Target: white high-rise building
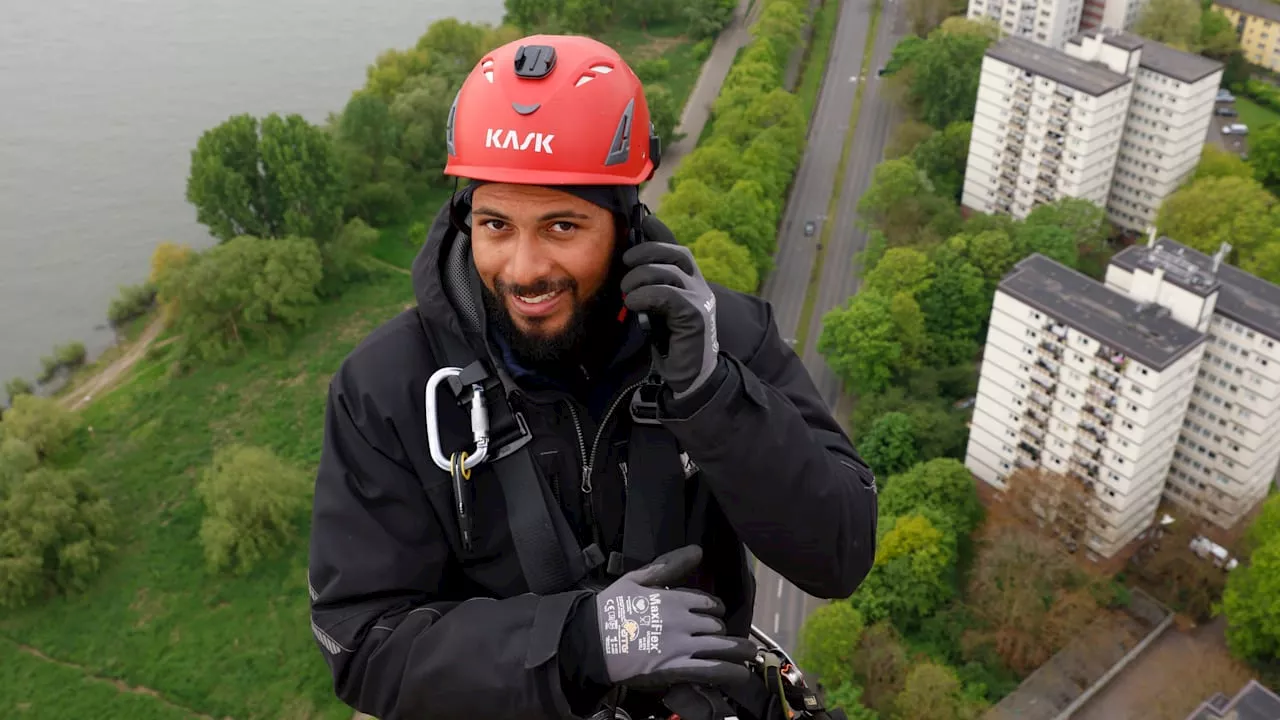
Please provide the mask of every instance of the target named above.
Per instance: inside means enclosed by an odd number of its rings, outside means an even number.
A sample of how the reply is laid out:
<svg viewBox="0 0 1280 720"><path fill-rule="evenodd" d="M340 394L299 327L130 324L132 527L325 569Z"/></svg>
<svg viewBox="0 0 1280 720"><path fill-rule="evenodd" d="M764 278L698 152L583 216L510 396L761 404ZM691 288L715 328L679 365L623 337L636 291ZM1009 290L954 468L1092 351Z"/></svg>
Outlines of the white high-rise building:
<svg viewBox="0 0 1280 720"><path fill-rule="evenodd" d="M995 293L965 463L978 478L1000 489L1004 478L1021 465L1078 477L1097 496L1085 541L1090 552L1108 558L1150 525L1160 500L1208 336L1175 320L1168 311L1154 304L1141 304L1122 293L1038 254L1024 259L1003 279Z"/></svg>
<svg viewBox="0 0 1280 720"><path fill-rule="evenodd" d="M1073 37L1061 51L1038 46L1022 38L1009 37L990 46L983 61L962 202L972 210L1025 217L1034 206L1067 197L1083 198L1105 207L1113 223L1138 232L1150 224L1163 201L1194 171L1210 121L1222 64L1128 34L1099 31Z"/></svg>
<svg viewBox="0 0 1280 720"><path fill-rule="evenodd" d="M1221 261L1227 249L1212 258L1164 237L1154 244L1133 246L1116 255L1107 270L1106 285L1122 290L1135 300L1159 304L1170 309L1174 319L1205 331L1209 338L1186 415L1181 420L1181 431L1166 488L1166 497L1222 527L1231 527L1266 495L1280 464L1280 288Z"/></svg>
<svg viewBox="0 0 1280 720"><path fill-rule="evenodd" d="M997 23L1005 35L1025 38L1039 45L1060 49L1079 29L1085 0L969 0L967 15L968 19L990 19Z"/></svg>
<svg viewBox="0 0 1280 720"><path fill-rule="evenodd" d="M1035 205L1053 202L1067 196L1088 199L1100 205L1107 202L1133 84L1129 77L1095 63L1087 62L1013 36L990 46L983 60L962 199L965 206L979 211L1025 217Z"/></svg>
<svg viewBox="0 0 1280 720"><path fill-rule="evenodd" d="M1081 16L1079 30L1084 31L1096 30L1104 27L1119 30L1131 30L1141 11L1146 4L1146 0L1085 0Z"/></svg>
<svg viewBox="0 0 1280 720"><path fill-rule="evenodd" d="M1129 34L1098 31L1079 34L1065 46L1066 54L1088 61L1103 61L1113 67L1125 67L1134 82L1110 193L1106 205L1111 221L1122 228L1140 232L1154 223L1159 207L1195 170L1211 120L1216 95L1223 73L1222 63Z"/></svg>

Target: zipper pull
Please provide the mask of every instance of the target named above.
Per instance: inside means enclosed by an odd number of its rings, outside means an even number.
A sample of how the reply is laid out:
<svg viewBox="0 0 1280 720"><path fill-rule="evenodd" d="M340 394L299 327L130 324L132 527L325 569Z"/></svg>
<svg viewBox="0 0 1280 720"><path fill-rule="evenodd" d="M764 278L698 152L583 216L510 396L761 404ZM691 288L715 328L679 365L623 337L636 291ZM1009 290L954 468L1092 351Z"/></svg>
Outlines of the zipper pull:
<svg viewBox="0 0 1280 720"><path fill-rule="evenodd" d="M589 494L593 491L591 478L592 470L591 465L582 465L582 480L580 488L581 492L585 494Z"/></svg>

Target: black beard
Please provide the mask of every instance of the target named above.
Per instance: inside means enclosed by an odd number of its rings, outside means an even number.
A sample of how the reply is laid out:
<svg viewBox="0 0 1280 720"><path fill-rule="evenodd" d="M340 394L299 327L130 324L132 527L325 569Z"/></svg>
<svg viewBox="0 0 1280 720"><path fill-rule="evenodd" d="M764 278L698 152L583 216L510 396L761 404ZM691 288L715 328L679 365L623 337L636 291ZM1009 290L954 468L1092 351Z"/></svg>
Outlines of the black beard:
<svg viewBox="0 0 1280 720"><path fill-rule="evenodd" d="M622 302L617 280L610 277L600 291L590 298L581 299L576 296L577 283L570 278L556 282L545 281L526 286L511 286L495 280L495 292L481 284L481 294L488 320L507 342L516 359L531 369L548 370L563 369L566 359L572 358L574 367L586 363L588 351L602 350L615 344L615 333L611 331ZM517 326L503 298L516 294L534 296L559 290L565 291L573 304L572 313L565 327L555 334L528 333Z"/></svg>

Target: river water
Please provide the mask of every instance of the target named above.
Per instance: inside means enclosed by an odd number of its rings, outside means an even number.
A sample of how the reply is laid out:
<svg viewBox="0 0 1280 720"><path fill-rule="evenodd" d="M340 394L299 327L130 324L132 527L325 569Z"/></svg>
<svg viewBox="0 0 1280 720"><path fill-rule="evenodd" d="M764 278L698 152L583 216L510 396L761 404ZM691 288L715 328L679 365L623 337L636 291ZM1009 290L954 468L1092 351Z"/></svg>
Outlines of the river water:
<svg viewBox="0 0 1280 720"><path fill-rule="evenodd" d="M38 374L39 358L61 343L79 339L96 355L112 341L105 313L119 286L144 280L153 248L164 239L206 248L213 242L184 197L190 154L201 132L238 113L296 112L317 123L343 107L351 92L363 84L365 69L384 49L410 47L434 19L450 16L469 21L498 22L503 0L0 0L0 380Z"/></svg>

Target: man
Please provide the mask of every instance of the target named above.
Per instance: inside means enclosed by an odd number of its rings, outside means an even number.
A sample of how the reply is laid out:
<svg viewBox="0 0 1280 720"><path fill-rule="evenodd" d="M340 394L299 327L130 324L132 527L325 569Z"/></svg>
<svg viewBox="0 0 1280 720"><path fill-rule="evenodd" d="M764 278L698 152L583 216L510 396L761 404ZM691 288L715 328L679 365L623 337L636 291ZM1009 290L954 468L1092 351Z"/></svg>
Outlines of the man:
<svg viewBox="0 0 1280 720"><path fill-rule="evenodd" d="M316 485L309 571L313 629L343 701L378 718L582 718L619 699L634 713L656 711L664 688L681 683L730 684L746 679L754 583L745 548L812 596L850 596L869 570L874 556L876 501L873 477L824 406L800 361L779 335L765 301L706 283L690 255L639 202L637 187L652 175L658 150L640 82L615 51L587 37L532 36L487 54L462 85L450 117L447 173L472 182L439 213L412 269L417 305L376 330L347 357L330 384L323 451ZM471 399L479 387L493 437L475 444ZM441 367L467 368L454 387L442 382L423 400L429 381Z"/></svg>

